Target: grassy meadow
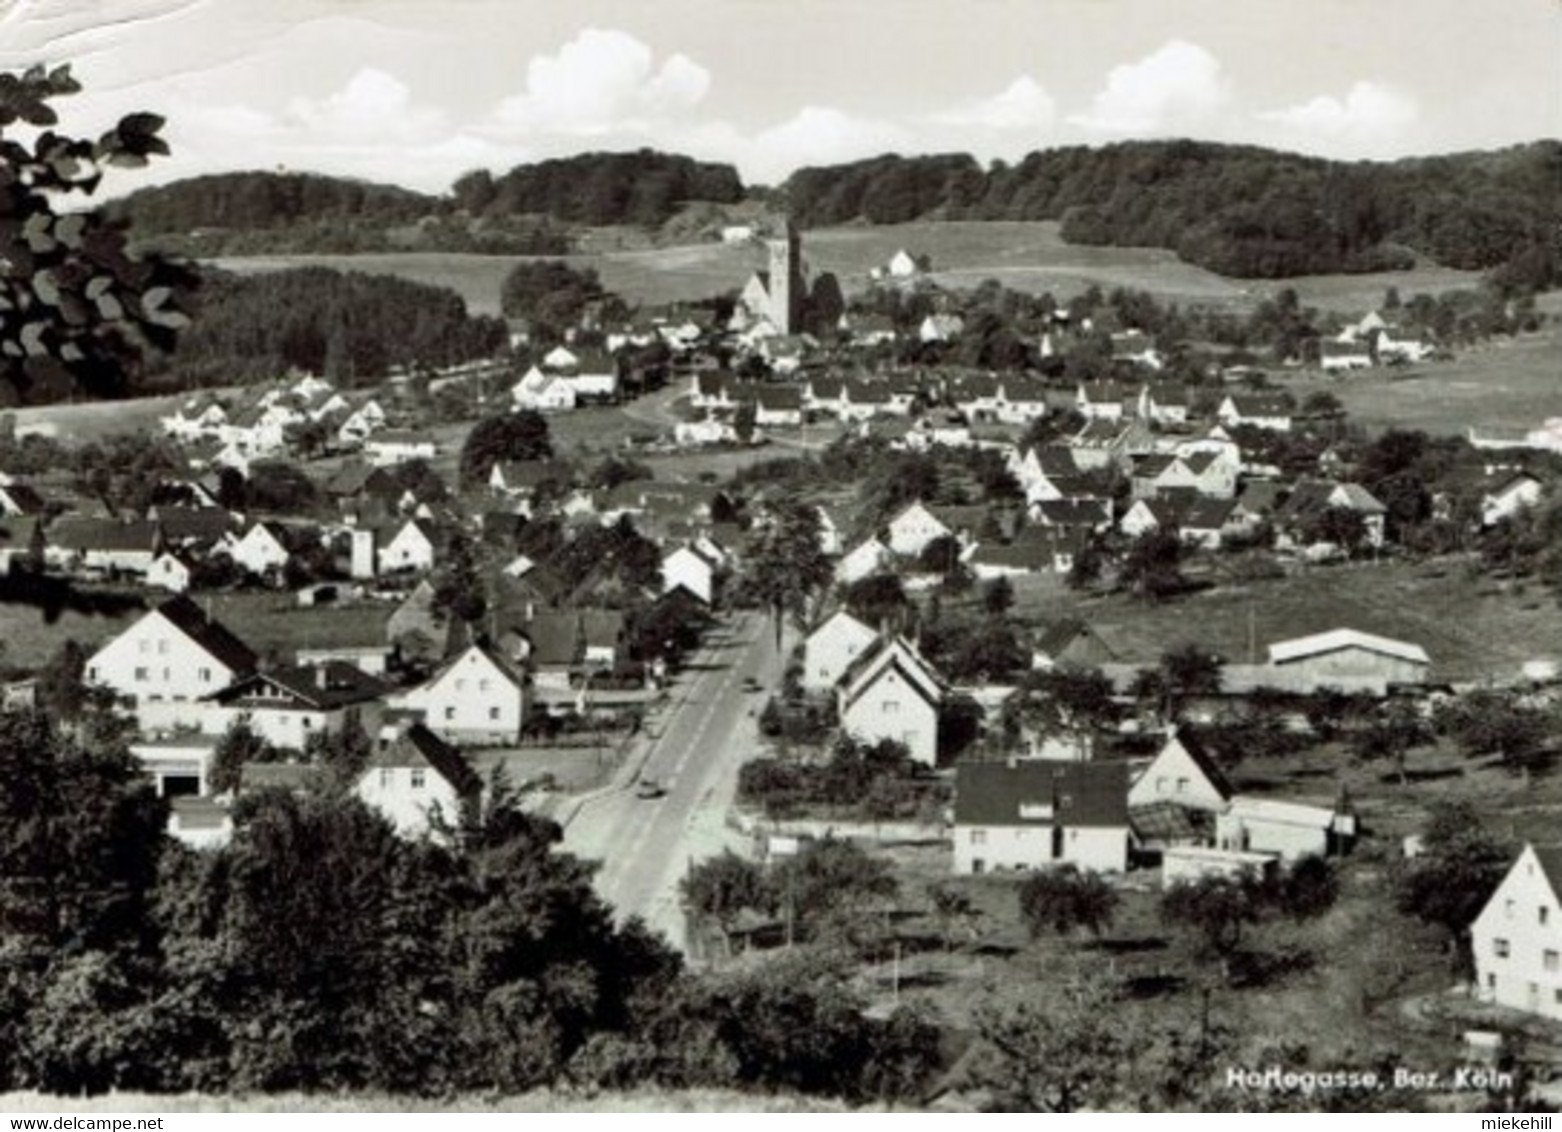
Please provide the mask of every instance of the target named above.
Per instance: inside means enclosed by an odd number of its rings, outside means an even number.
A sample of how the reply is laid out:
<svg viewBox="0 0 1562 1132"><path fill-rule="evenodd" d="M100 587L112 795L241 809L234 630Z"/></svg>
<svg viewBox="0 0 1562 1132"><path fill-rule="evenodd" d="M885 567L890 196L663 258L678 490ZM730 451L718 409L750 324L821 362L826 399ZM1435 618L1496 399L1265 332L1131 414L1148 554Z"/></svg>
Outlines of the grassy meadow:
<svg viewBox="0 0 1562 1132"><path fill-rule="evenodd" d="M1442 559L1424 563L1393 562L1304 567L1285 577L1221 585L1168 602L1151 603L1125 595L1081 597L1050 576L1016 579L1016 616L1029 619L1076 615L1087 620L1122 662L1153 663L1163 652L1182 644L1194 643L1235 663L1263 662L1267 643L1344 627L1421 644L1432 657L1432 679L1457 682L1517 678L1525 660L1557 657L1562 636L1562 605L1538 587L1506 590L1488 579L1471 576L1457 559Z"/></svg>
<svg viewBox="0 0 1562 1132"><path fill-rule="evenodd" d="M1057 222L922 222L898 225L854 226L809 230L803 234L803 254L813 272L835 272L847 294L867 288L871 269L885 264L899 249L930 257L935 280L951 288L972 288L992 277L1012 288L1066 298L1093 285L1145 289L1168 301L1206 304L1244 312L1284 285L1296 288L1304 303L1356 313L1377 305L1389 285L1405 296L1474 285L1479 274L1435 267L1364 275L1308 277L1282 281L1230 279L1179 260L1170 249L1076 246L1062 240ZM634 303L694 300L741 288L765 255L759 247L732 247L708 242L568 256L571 263L596 269L604 285ZM522 257L410 253L349 256L272 256L221 259L216 265L242 273L311 265L394 275L457 290L475 314L497 314L502 280Z"/></svg>
<svg viewBox="0 0 1562 1132"><path fill-rule="evenodd" d="M1455 360L1353 373L1340 379L1314 374L1287 379L1284 383L1301 399L1314 389L1327 389L1339 398L1353 421L1373 430L1395 427L1421 429L1434 434L1466 434L1470 427L1536 428L1548 418L1562 416L1562 329L1553 324L1532 335L1496 340L1460 350Z"/></svg>

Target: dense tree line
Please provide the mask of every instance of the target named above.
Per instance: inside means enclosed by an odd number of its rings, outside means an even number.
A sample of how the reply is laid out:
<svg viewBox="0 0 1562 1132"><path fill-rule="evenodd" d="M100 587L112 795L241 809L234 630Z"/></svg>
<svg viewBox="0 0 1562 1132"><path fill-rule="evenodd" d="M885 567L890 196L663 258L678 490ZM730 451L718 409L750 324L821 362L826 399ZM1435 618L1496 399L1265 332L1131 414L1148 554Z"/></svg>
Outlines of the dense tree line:
<svg viewBox="0 0 1562 1132"><path fill-rule="evenodd" d="M140 393L267 380L296 367L347 385L377 383L392 366L439 367L490 355L506 343L506 331L500 319L469 316L463 300L453 291L392 277L311 267L243 277L207 269L199 312L173 352L151 363Z"/></svg>
<svg viewBox="0 0 1562 1132"><path fill-rule="evenodd" d="M688 157L644 149L631 153L588 153L519 166L497 176L480 169L458 179L452 190L456 205L473 215L492 216L543 214L561 221L594 225L625 224L659 226L690 200L735 204L743 198L743 185L733 166L698 162Z"/></svg>
<svg viewBox="0 0 1562 1132"><path fill-rule="evenodd" d="M1552 141L1498 151L1375 163L1344 163L1268 150L1182 140L1067 148L1032 153L1013 166L997 161L984 171L970 156L882 157L843 165L801 169L786 182L785 191L794 220L813 227L862 220L885 223L921 218L1062 221L1064 237L1077 243L1168 247L1193 263L1233 276L1270 278L1312 273L1372 271L1410 266L1417 252L1459 269L1497 268L1514 290L1542 288L1555 281L1559 268L1557 174L1562 147Z"/></svg>

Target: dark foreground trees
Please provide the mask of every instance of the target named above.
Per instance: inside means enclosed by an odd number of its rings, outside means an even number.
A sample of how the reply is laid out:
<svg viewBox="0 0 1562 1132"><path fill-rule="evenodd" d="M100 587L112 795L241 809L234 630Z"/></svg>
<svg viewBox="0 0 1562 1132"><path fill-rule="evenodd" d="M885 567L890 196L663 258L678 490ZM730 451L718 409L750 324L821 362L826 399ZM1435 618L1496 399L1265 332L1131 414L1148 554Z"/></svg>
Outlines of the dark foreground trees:
<svg viewBox="0 0 1562 1132"><path fill-rule="evenodd" d="M908 1095L925 1080L938 1046L933 1028L913 1014L870 1020L843 975L814 960L807 980L766 972L719 982L687 976L677 955L636 920L620 927L590 887L592 866L558 850L559 826L518 810L502 786L444 842L402 840L383 818L328 782L307 797L272 790L240 797L229 844L196 854L165 837L165 808L112 728L84 726L91 748L62 733L41 712L0 714L0 1088L51 1092L351 1090L427 1093L482 1089L514 1092L566 1082L791 1088L867 1099ZM839 870L799 876L794 891L843 890ZM783 1024L789 1018L810 1019L816 1030ZM774 1023L756 1027L756 1017L774 1009Z"/></svg>

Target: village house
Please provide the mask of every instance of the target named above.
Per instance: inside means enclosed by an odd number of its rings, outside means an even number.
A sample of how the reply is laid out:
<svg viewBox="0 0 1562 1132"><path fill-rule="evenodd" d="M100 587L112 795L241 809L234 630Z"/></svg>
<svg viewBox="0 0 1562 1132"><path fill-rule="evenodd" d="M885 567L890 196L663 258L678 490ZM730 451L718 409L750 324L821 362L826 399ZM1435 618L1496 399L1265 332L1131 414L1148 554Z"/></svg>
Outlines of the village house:
<svg viewBox="0 0 1562 1132"><path fill-rule="evenodd" d="M1290 399L1283 394L1267 393L1230 393L1222 400L1217 410L1217 417L1222 425L1230 428L1244 425L1272 431L1290 432L1292 428L1294 413Z"/></svg>
<svg viewBox="0 0 1562 1132"><path fill-rule="evenodd" d="M662 562L663 594L682 589L708 607L713 604L717 595L718 565L694 548L686 545L677 548L664 556Z"/></svg>
<svg viewBox="0 0 1562 1132"><path fill-rule="evenodd" d="M1481 523L1482 527L1491 527L1505 519L1515 518L1524 511L1537 506L1543 493L1543 483L1536 477L1526 472L1499 473L1489 478L1487 487L1482 493L1480 504Z"/></svg>
<svg viewBox="0 0 1562 1132"><path fill-rule="evenodd" d="M999 422L1023 425L1044 417L1048 410L1045 386L1039 379L1015 375L989 376L978 375L965 378L953 393L955 406L973 422Z"/></svg>
<svg viewBox="0 0 1562 1132"><path fill-rule="evenodd" d="M839 609L817 626L805 640L803 648L803 664L800 685L805 692L816 695L828 693L858 658L879 640L879 632L865 624L844 609Z"/></svg>
<svg viewBox="0 0 1562 1132"><path fill-rule="evenodd" d="M877 538L869 538L842 556L835 568L835 579L839 584L849 585L888 569L894 560L894 553Z"/></svg>
<svg viewBox="0 0 1562 1132"><path fill-rule="evenodd" d="M1097 667L1120 660L1118 656L1089 624L1076 618L1065 618L1044 623L1037 630L1031 645L1031 667L1043 671L1065 666L1080 667Z"/></svg>
<svg viewBox="0 0 1562 1132"><path fill-rule="evenodd" d="M944 699L944 688L933 670L908 642L899 638L881 639L878 644L862 652L837 682L837 712L842 732L871 744L885 739L905 744L912 759L929 767L937 763L940 716Z"/></svg>
<svg viewBox="0 0 1562 1132"><path fill-rule="evenodd" d="M278 667L244 676L208 698L215 709L201 716L201 730L221 734L237 718L247 719L252 730L274 746L303 751L312 735L337 733L390 690L387 684L342 661L329 661L317 664Z"/></svg>
<svg viewBox="0 0 1562 1132"><path fill-rule="evenodd" d="M364 442L364 454L373 466L385 467L414 460L432 460L438 455L438 449L434 439L425 433L402 430L388 430L377 433Z"/></svg>
<svg viewBox="0 0 1562 1132"><path fill-rule="evenodd" d="M291 559L291 554L282 535L265 522L258 522L251 525L242 536L235 538L230 536L219 549L239 567L256 576L265 576L268 571L281 571Z"/></svg>
<svg viewBox="0 0 1562 1132"><path fill-rule="evenodd" d="M1186 386L1165 382L1153 382L1141 388L1137 404L1137 412L1140 418L1161 427L1179 427L1187 425L1192 403L1192 399Z"/></svg>
<svg viewBox="0 0 1562 1132"><path fill-rule="evenodd" d="M1370 369L1374 363L1369 343L1351 338L1342 339L1325 339L1319 342L1319 367L1326 373L1340 373L1360 369Z"/></svg>
<svg viewBox="0 0 1562 1132"><path fill-rule="evenodd" d="M1096 419L1088 421L1083 428L1067 441L1075 462L1082 471L1104 470L1114 467L1125 474L1130 471L1134 457L1154 451L1154 441L1145 423L1135 418L1131 420Z"/></svg>
<svg viewBox="0 0 1562 1132"><path fill-rule="evenodd" d="M434 569L439 541L432 527L425 520L411 519L399 525L393 525L384 531L389 537L382 540L377 553L377 567L380 575L406 572L417 573Z"/></svg>
<svg viewBox="0 0 1562 1132"><path fill-rule="evenodd" d="M460 826L469 809L480 801L483 789L482 780L463 755L424 726L415 724L381 738L377 748L355 786L354 793L364 803L382 814L402 837L413 839L432 836L439 840Z"/></svg>
<svg viewBox="0 0 1562 1132"><path fill-rule="evenodd" d="M1153 371L1159 371L1163 365L1163 360L1152 337L1137 328L1111 334L1111 356L1113 361L1129 364Z"/></svg>
<svg viewBox="0 0 1562 1132"><path fill-rule="evenodd" d="M191 588L193 576L193 565L178 551L163 551L152 563L147 572L145 579L147 585L179 594L185 593Z"/></svg>
<svg viewBox="0 0 1562 1132"><path fill-rule="evenodd" d="M1167 803L1183 808L1213 814L1225 810L1234 792L1210 751L1190 732L1171 729L1156 755L1133 779L1128 791L1130 815L1137 808Z"/></svg>
<svg viewBox="0 0 1562 1132"><path fill-rule="evenodd" d="M1526 844L1470 927L1471 950L1476 972L1476 993L1482 1001L1555 1020L1562 1020L1562 886L1562 847Z"/></svg>
<svg viewBox="0 0 1562 1132"><path fill-rule="evenodd" d="M404 693L391 704L419 713L429 729L449 742L483 745L502 745L518 743L528 710L530 690L525 674L492 651L475 644L467 647L433 674L426 682Z"/></svg>
<svg viewBox="0 0 1562 1132"><path fill-rule="evenodd" d="M569 411L577 408L577 396L575 386L559 375L544 372L534 364L511 390L512 401L516 410L534 410L542 412Z"/></svg>
<svg viewBox="0 0 1562 1132"><path fill-rule="evenodd" d="M763 428L786 427L800 427L803 422L803 391L795 385L784 385L758 383L738 386L733 391L733 396L739 405L753 403L755 411L755 424Z"/></svg>
<svg viewBox="0 0 1562 1132"><path fill-rule="evenodd" d="M1033 870L1068 864L1089 872L1121 873L1127 870L1130 837L1127 764L1119 761L1083 762L1016 760L1011 762L959 763L956 768L952 837L954 853L953 870L957 876L1004 870Z"/></svg>
<svg viewBox="0 0 1562 1132"><path fill-rule="evenodd" d="M1138 403L1138 392L1132 387L1109 381L1082 382L1077 386L1075 404L1077 411L1088 421L1119 421L1130 412L1129 407Z"/></svg>
<svg viewBox="0 0 1562 1132"><path fill-rule="evenodd" d="M918 326L917 335L920 341L926 343L942 343L957 340L964 330L964 320L960 315L934 313L926 316Z"/></svg>
<svg viewBox="0 0 1562 1132"><path fill-rule="evenodd" d="M163 548L162 532L156 522L141 520L127 521L67 515L57 518L46 531L45 561L48 565L67 570L144 575Z"/></svg>
<svg viewBox="0 0 1562 1132"><path fill-rule="evenodd" d="M1320 519L1331 509L1353 513L1361 518L1363 543L1369 547L1380 547L1384 544L1387 507L1360 484L1305 479L1298 482L1274 515L1278 533L1277 545L1282 548L1310 545L1317 540L1311 537Z"/></svg>
<svg viewBox="0 0 1562 1132"><path fill-rule="evenodd" d="M887 523L885 543L890 551L897 555L913 558L921 554L928 546L939 538L952 537L955 533L921 501L917 500L908 505Z"/></svg>
<svg viewBox="0 0 1562 1132"><path fill-rule="evenodd" d="M134 703L138 710L150 703L165 702L188 705L230 685L234 680L255 670L257 658L252 650L187 596L176 596L148 612L91 656L84 671L87 683L103 687Z"/></svg>

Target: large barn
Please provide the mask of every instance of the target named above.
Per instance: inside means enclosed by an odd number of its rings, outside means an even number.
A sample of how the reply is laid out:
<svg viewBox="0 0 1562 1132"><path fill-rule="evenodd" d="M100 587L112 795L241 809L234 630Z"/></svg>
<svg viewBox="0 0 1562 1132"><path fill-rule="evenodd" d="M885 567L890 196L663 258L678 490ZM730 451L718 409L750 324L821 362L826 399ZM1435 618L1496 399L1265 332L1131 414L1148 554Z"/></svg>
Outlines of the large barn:
<svg viewBox="0 0 1562 1132"><path fill-rule="evenodd" d="M1429 656L1420 646L1348 629L1337 629L1327 632L1274 643L1267 648L1269 665L1284 671L1296 683L1318 687L1331 686L1344 691L1385 694L1391 685L1412 685L1425 683L1431 662Z"/></svg>

